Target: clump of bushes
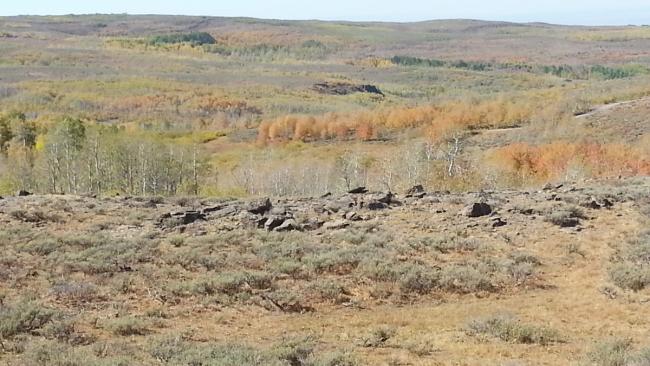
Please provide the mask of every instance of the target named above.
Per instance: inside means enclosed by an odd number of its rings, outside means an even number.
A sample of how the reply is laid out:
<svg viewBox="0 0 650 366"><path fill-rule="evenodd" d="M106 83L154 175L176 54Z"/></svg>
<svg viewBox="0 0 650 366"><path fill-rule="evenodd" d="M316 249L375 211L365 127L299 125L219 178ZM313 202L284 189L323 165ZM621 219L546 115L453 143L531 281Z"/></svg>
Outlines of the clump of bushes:
<svg viewBox="0 0 650 366"><path fill-rule="evenodd" d="M4 305L0 306L0 339L6 339L20 334L29 333L39 330L52 320L55 314L53 310L44 307L33 301L22 301L12 306L8 306Z"/></svg>
<svg viewBox="0 0 650 366"><path fill-rule="evenodd" d="M584 213L580 208L576 207L568 207L551 212L550 214L546 216L546 221L561 227L575 227L579 225L581 219L585 219L587 218Z"/></svg>
<svg viewBox="0 0 650 366"><path fill-rule="evenodd" d="M200 345L187 341L181 336L161 338L153 342L149 348L150 355L161 363L173 365L208 365L231 366L249 365L254 366L289 366L293 365L314 366L354 366L358 363L350 354L342 352L315 354L313 344L309 339L288 340L268 350L261 350L244 345L228 344L216 344Z"/></svg>
<svg viewBox="0 0 650 366"><path fill-rule="evenodd" d="M382 326L375 329L371 330L368 334L361 338L361 345L364 347L371 347L375 348L384 346L388 340L395 336L396 332L397 333L395 328L387 326Z"/></svg>
<svg viewBox="0 0 650 366"><path fill-rule="evenodd" d="M131 316L126 316L111 320L104 326L114 334L120 336L145 335L149 333L148 324L142 319Z"/></svg>
<svg viewBox="0 0 650 366"><path fill-rule="evenodd" d="M190 33L174 34L165 35L161 35L155 36L150 39L149 43L153 45L187 43L194 45L216 44L216 40L209 33L205 32L194 32Z"/></svg>
<svg viewBox="0 0 650 366"><path fill-rule="evenodd" d="M514 317L509 315L496 315L481 319L472 320L466 327L467 333L473 336L485 335L498 338L503 341L507 342L527 344L536 344L545 345L564 341L557 331L549 328L522 323Z"/></svg>
<svg viewBox="0 0 650 366"><path fill-rule="evenodd" d="M650 286L650 230L642 233L626 247L622 251L621 260L612 267L609 271L609 278L618 287L635 291L640 291Z"/></svg>
<svg viewBox="0 0 650 366"><path fill-rule="evenodd" d="M631 340L625 339L614 338L596 344L587 355L587 359L591 365L598 366L642 366L650 364L650 349L645 349L637 353L634 352Z"/></svg>
<svg viewBox="0 0 650 366"><path fill-rule="evenodd" d="M609 271L609 278L615 285L623 289L627 289L635 291L639 291L644 289L650 285L650 268L644 267L633 263L623 262L612 267Z"/></svg>

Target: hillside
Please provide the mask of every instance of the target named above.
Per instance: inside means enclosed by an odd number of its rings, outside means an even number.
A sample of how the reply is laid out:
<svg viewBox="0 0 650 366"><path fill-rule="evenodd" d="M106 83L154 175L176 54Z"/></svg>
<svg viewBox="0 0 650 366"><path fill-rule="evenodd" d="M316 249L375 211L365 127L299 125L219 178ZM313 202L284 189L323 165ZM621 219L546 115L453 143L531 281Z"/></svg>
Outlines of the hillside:
<svg viewBox="0 0 650 366"><path fill-rule="evenodd" d="M562 180L567 174L567 164L535 162L513 170L513 150L551 149L556 155L569 151L597 149L601 159L616 160L609 168L594 167L590 153L575 152L575 164L589 177L612 177L648 173L647 152L641 147L647 139L642 117L634 128L641 134L628 141L625 112L616 114L609 128L590 128L572 117L602 105L647 97L650 30L646 27L571 27L554 25L454 20L402 24L241 19L200 17L96 15L92 16L14 17L0 19L0 106L8 133L1 143L10 161L0 182L0 191L9 193L21 188L41 192L143 192L151 194L198 193L222 196L304 194L321 194L361 184L378 189L404 189L419 183L454 190L527 186ZM152 181L142 188L115 175L118 170L134 171L134 166L113 167L113 149L134 151L174 150L177 157L192 156L193 173L179 171L176 183L159 182L155 171L144 171L142 167L163 166L164 162L135 161L137 182ZM61 120L79 120L85 127L79 155L110 161L105 168L96 167L93 176L51 154ZM397 172L390 156L411 156L409 171ZM504 140L484 131L506 129L520 126L518 132ZM353 176L345 178L345 162L364 161L363 168L354 168ZM65 165L67 170L47 173L48 160ZM275 176L289 191L268 183L269 176ZM100 144L113 136L122 144L118 147ZM456 171L440 174L453 158ZM57 184L72 176L84 176L71 183ZM331 177L305 182L304 176ZM610 157L622 154L630 158L624 162ZM19 134L32 136L13 144ZM616 146L619 134L626 147ZM94 180L109 182L100 189ZM164 192L150 187L165 185ZM537 146L557 143L571 146ZM389 170L392 182L384 181Z"/></svg>
<svg viewBox="0 0 650 366"><path fill-rule="evenodd" d="M102 199L76 196L6 197L0 201L0 235L4 252L0 267L3 352L0 361L10 365L65 365L134 364L234 364L323 365L387 364L414 365L449 364L479 365L525 364L546 365L569 364L615 365L609 361L646 357L648 319L643 316L648 298L647 259L650 181L643 179L547 187L542 190L455 194L417 190L398 195L375 193L345 194L322 198L238 201L120 197Z"/></svg>

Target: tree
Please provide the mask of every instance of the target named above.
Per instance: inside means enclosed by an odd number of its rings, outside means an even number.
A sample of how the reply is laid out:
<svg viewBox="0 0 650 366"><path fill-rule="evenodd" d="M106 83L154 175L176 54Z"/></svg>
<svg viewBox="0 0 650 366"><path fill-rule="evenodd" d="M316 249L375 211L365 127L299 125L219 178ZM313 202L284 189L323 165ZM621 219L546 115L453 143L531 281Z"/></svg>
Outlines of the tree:
<svg viewBox="0 0 650 366"><path fill-rule="evenodd" d="M65 117L49 135L46 148L50 186L52 191L57 192L59 189L71 193L77 193L80 187L81 164L80 153L85 143L86 133L86 129L84 123L78 119ZM65 188L58 183L65 177Z"/></svg>
<svg viewBox="0 0 650 366"><path fill-rule="evenodd" d="M6 153L8 143L13 139L13 133L10 124L7 118L0 118L0 151L1 151Z"/></svg>
<svg viewBox="0 0 650 366"><path fill-rule="evenodd" d="M25 121L21 121L15 128L15 134L13 138L16 141L22 146L30 149L34 147L36 143L37 135L35 126L31 123Z"/></svg>

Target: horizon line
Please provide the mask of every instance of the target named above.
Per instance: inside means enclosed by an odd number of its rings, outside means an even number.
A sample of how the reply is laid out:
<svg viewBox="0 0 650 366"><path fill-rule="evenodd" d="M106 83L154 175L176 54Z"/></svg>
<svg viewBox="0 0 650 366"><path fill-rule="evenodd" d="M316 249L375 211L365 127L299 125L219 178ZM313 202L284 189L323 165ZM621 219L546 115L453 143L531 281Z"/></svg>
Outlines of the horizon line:
<svg viewBox="0 0 650 366"><path fill-rule="evenodd" d="M21 17L42 17L75 16L81 17L88 16L149 16L172 17L194 17L209 18L232 19L249 19L263 21L284 21L307 22L311 21L332 22L363 23L409 24L413 24L440 21L473 21L518 24L540 24L554 26L598 27L650 27L650 24L646 24L630 22L626 24L620 23L615 24L611 23L588 24L582 23L557 23L540 20L501 20L490 18L431 18L420 20L356 20L348 18L261 18L252 16L238 15L221 16L217 15L181 14L149 13L132 13L124 12L122 13L72 13L50 14L22 14L0 15L0 18Z"/></svg>

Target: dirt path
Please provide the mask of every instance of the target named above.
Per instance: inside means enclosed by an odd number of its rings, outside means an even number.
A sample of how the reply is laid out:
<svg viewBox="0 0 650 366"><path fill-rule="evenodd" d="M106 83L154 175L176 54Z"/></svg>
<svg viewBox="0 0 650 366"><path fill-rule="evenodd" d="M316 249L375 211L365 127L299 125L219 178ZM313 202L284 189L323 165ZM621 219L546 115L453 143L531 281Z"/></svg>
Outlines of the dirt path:
<svg viewBox="0 0 650 366"><path fill-rule="evenodd" d="M617 107L635 103L647 100L650 100L650 97L641 98L632 100L618 102L597 106L590 111L586 113L575 116L575 118L584 118L600 113L613 109Z"/></svg>

